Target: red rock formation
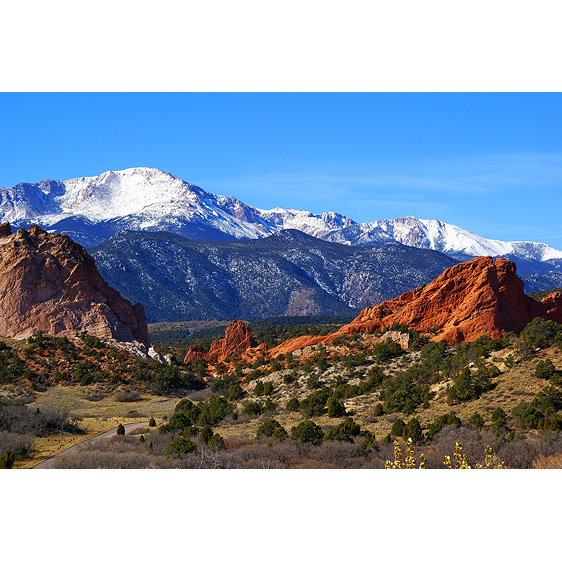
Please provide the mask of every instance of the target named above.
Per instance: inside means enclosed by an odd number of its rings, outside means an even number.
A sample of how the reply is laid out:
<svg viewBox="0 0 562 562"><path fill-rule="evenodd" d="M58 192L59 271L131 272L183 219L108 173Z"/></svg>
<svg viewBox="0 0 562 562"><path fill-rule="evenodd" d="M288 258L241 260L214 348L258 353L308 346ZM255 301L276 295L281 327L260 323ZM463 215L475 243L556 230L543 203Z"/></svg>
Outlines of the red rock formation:
<svg viewBox="0 0 562 562"><path fill-rule="evenodd" d="M202 357L209 361L221 361L237 352L243 352L258 345L252 336L247 324L239 320L234 320L226 329L224 337L212 342L209 352L205 354L203 348L198 345L191 346L184 360L185 363L198 359Z"/></svg>
<svg viewBox="0 0 562 562"><path fill-rule="evenodd" d="M524 284L516 274L516 265L512 262L501 258L481 257L451 267L428 285L406 293L396 298L365 309L357 318L337 332L328 336L305 336L287 341L269 352L274 356L321 343L330 343L337 337L391 327L395 323L406 325L423 333L433 332L435 342L445 338L449 343L473 341L483 334L495 338L500 337L509 331L519 332L536 317L553 320L562 324L562 294L554 293L544 298L540 303L524 294Z"/></svg>
<svg viewBox="0 0 562 562"><path fill-rule="evenodd" d="M142 306L138 303L134 306L106 283L99 273L93 260L84 248L63 234L50 234L35 225L12 234L8 223L3 223L0 228L0 336L22 339L39 330L46 334L74 336L76 332L85 331L104 340L115 340L119 342L140 342L148 347L150 343L146 320Z"/></svg>
<svg viewBox="0 0 562 562"><path fill-rule="evenodd" d="M198 344L194 344L190 346L184 359L184 363L188 363L192 362L201 358L206 358L206 353L202 346Z"/></svg>

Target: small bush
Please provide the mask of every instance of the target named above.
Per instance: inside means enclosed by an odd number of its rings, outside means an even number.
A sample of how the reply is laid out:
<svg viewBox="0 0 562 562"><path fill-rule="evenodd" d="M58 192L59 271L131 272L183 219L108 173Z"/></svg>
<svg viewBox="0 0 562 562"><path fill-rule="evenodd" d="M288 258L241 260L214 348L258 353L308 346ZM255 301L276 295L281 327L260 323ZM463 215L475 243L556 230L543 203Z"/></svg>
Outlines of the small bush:
<svg viewBox="0 0 562 562"><path fill-rule="evenodd" d="M205 426L201 431L199 435L199 440L203 443L208 443L212 437L214 433L210 426Z"/></svg>
<svg viewBox="0 0 562 562"><path fill-rule="evenodd" d="M114 396L115 401L120 402L131 402L140 400L140 392L136 390L126 390L124 391L120 390L115 393L115 398Z"/></svg>
<svg viewBox="0 0 562 562"><path fill-rule="evenodd" d="M536 366L535 371L535 376L542 379L549 379L556 374L556 370L550 358L545 360L540 360Z"/></svg>
<svg viewBox="0 0 562 562"><path fill-rule="evenodd" d="M328 417L332 418L336 418L343 417L347 413L343 402L332 396L328 399L326 403L328 415Z"/></svg>
<svg viewBox="0 0 562 562"><path fill-rule="evenodd" d="M226 449L226 445L222 436L215 432L209 440L207 445L209 450L215 452Z"/></svg>
<svg viewBox="0 0 562 562"><path fill-rule="evenodd" d="M276 430L282 429L286 432L279 422L273 418L264 422L258 429L256 436L258 439L263 436L272 437Z"/></svg>
<svg viewBox="0 0 562 562"><path fill-rule="evenodd" d="M258 381L255 386L253 392L254 395L257 396L262 396L264 393L264 384L262 381Z"/></svg>
<svg viewBox="0 0 562 562"><path fill-rule="evenodd" d="M385 412L384 411L383 405L380 403L379 403L375 406L374 411L374 416L377 417L384 415Z"/></svg>
<svg viewBox="0 0 562 562"><path fill-rule="evenodd" d="M405 426L402 433L402 438L406 441L410 438L414 444L419 442L423 439L423 435L420 423L416 418L412 418Z"/></svg>
<svg viewBox="0 0 562 562"><path fill-rule="evenodd" d="M227 400L232 402L240 400L244 395L244 392L239 384L235 384L230 387L228 395Z"/></svg>
<svg viewBox="0 0 562 562"><path fill-rule="evenodd" d="M125 435L125 429L123 425L121 424L119 424L117 428L117 435Z"/></svg>
<svg viewBox="0 0 562 562"><path fill-rule="evenodd" d="M154 418L150 418L148 425L148 427L156 427L156 423Z"/></svg>
<svg viewBox="0 0 562 562"><path fill-rule="evenodd" d="M197 446L194 442L186 438L183 437L171 442L166 449L165 454L166 457L179 457L183 455L187 455L192 453L197 450Z"/></svg>
<svg viewBox="0 0 562 562"><path fill-rule="evenodd" d="M454 415L445 414L437 417L428 427L427 432L427 439L433 439L442 428L447 425L451 425L459 428L462 424L461 419Z"/></svg>
<svg viewBox="0 0 562 562"><path fill-rule="evenodd" d="M243 416L244 415L257 416L262 415L263 411L262 405L258 402L248 402L244 407L242 411Z"/></svg>
<svg viewBox="0 0 562 562"><path fill-rule="evenodd" d="M294 412L299 411L300 405L299 399L293 398L287 402L286 407L286 411L290 412Z"/></svg>
<svg viewBox="0 0 562 562"><path fill-rule="evenodd" d="M15 456L13 452L6 450L0 458L0 469L12 469L14 464Z"/></svg>
<svg viewBox="0 0 562 562"><path fill-rule="evenodd" d="M353 442L353 437L359 435L360 431L360 426L351 418L347 418L345 421L338 425L329 429L323 439L325 441L342 441Z"/></svg>
<svg viewBox="0 0 562 562"><path fill-rule="evenodd" d="M484 420L481 415L477 412L476 412L468 419L467 424L469 426L474 428L478 430L480 430L484 427L485 423Z"/></svg>
<svg viewBox="0 0 562 562"><path fill-rule="evenodd" d="M390 432L390 436L401 437L403 433L406 426L405 422L401 419L397 419L393 424Z"/></svg>
<svg viewBox="0 0 562 562"><path fill-rule="evenodd" d="M320 426L309 420L300 423L291 429L291 439L305 443L311 443L309 444L319 445L322 441L324 434Z"/></svg>

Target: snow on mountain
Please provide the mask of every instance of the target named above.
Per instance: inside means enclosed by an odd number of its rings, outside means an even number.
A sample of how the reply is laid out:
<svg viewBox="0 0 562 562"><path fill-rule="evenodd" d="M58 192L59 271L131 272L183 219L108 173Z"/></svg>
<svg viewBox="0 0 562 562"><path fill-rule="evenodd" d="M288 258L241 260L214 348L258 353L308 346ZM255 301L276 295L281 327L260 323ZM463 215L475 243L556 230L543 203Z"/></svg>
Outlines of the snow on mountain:
<svg viewBox="0 0 562 562"><path fill-rule="evenodd" d="M508 242L487 239L456 226L434 219L420 219L409 216L392 220L379 220L341 229L322 237L328 240L353 245L375 245L392 240L410 246L435 250L454 257L464 258L464 256L513 256L526 260L546 261L562 259L562 252L542 243L534 242Z"/></svg>
<svg viewBox="0 0 562 562"><path fill-rule="evenodd" d="M409 216L392 220L378 220L367 223L358 223L343 215L333 212L314 214L304 210L277 208L266 210L254 208L232 197L212 194L171 174L153 168L136 167L118 171L107 171L98 176L76 178L63 181L46 180L36 184L21 183L13 187L0 189L0 220L10 222L14 226L25 226L34 222L54 232L66 232L86 247L90 247L107 239L119 230L141 230L174 232L195 240L225 240L262 238L284 229L295 229L318 238L353 246L373 246L396 242L414 247L432 249L459 259L465 259L469 256L506 256L523 260L535 272L537 262L541 264L541 273L562 268L562 252L539 242L508 242L487 239L456 226L434 219L420 219Z"/></svg>
<svg viewBox="0 0 562 562"><path fill-rule="evenodd" d="M338 213L330 212L326 212L319 215L315 215L307 211L292 209L285 209L278 207L271 210L264 210L256 209L261 217L269 224L277 230L288 229L292 229L299 230L312 236L320 238L332 230L336 230L357 224L353 220Z"/></svg>

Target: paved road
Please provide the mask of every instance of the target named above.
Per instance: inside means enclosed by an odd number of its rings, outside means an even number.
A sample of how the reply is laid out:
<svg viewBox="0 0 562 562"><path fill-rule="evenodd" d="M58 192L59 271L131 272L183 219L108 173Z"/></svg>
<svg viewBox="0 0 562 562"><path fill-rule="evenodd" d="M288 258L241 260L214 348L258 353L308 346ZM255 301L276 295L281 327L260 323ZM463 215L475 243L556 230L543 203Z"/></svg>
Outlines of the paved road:
<svg viewBox="0 0 562 562"><path fill-rule="evenodd" d="M53 464L55 460L72 453L92 442L97 440L107 438L117 434L117 427L109 430L85 440L64 450L30 468L39 469L49 468ZM133 430L138 428L147 426L149 422L145 421L143 422L137 422L126 424L124 424L125 432L128 433Z"/></svg>

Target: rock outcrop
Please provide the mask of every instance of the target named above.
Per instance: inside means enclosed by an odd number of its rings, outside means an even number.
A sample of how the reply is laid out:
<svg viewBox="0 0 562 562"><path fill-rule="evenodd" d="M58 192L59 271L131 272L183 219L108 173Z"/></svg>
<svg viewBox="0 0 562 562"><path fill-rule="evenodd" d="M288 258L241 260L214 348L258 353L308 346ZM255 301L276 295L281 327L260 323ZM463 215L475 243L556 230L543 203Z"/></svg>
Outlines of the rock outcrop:
<svg viewBox="0 0 562 562"><path fill-rule="evenodd" d="M99 273L93 260L82 246L74 242L66 235L45 233L38 225L12 233L8 222L0 225L0 336L19 339L25 338L40 330L45 334L72 337L78 332L85 331L104 340L130 344L134 349L151 346L142 304L133 305L105 282Z"/></svg>
<svg viewBox="0 0 562 562"><path fill-rule="evenodd" d="M287 341L269 352L274 356L321 343L332 343L337 337L389 328L396 323L431 335L434 341L446 339L449 344L473 341L484 334L496 339L511 331L518 333L531 321L537 317L562 323L562 293L553 293L539 302L525 295L523 282L516 274L516 265L512 262L501 258L479 257L447 269L436 279L427 285L375 306L364 309L358 317L335 333L328 336L305 336Z"/></svg>
<svg viewBox="0 0 562 562"><path fill-rule="evenodd" d="M251 348L257 347L257 343L251 334L248 324L236 319L226 329L224 337L217 340L212 343L208 353L205 353L202 347L197 344L191 346L186 355L184 362L187 363L200 358L204 358L208 361L222 361L226 358L238 352L244 352Z"/></svg>

